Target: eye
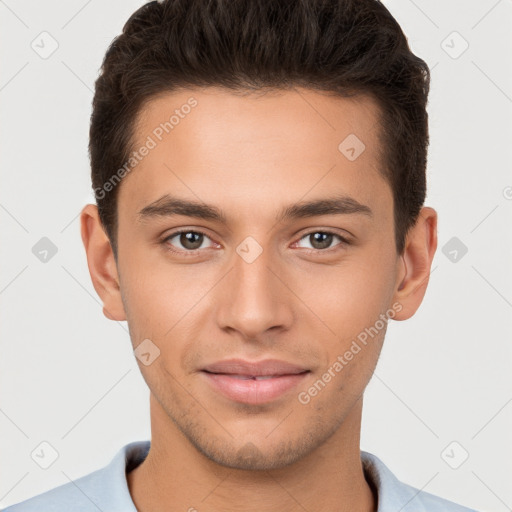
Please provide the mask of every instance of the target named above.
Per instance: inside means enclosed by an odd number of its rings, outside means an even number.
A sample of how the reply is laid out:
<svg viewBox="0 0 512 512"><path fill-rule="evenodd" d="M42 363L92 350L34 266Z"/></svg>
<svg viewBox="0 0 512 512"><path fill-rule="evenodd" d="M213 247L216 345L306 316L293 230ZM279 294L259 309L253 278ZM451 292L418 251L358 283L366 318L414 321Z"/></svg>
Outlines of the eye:
<svg viewBox="0 0 512 512"><path fill-rule="evenodd" d="M208 247L213 247L213 245L204 245L205 242L210 239L205 233L194 230L181 230L173 233L166 237L162 242L168 249L174 252L189 252ZM176 238L176 243L171 241ZM174 245L175 243L180 244L179 246Z"/></svg>
<svg viewBox="0 0 512 512"><path fill-rule="evenodd" d="M300 241L305 240L310 244L305 248L316 250L323 250L332 248L332 243L335 238L339 239L341 241L333 247L340 245L347 245L350 243L347 239L336 233L331 232L327 231L313 231L303 236L297 244L300 244Z"/></svg>
<svg viewBox="0 0 512 512"><path fill-rule="evenodd" d="M182 229L174 232L163 239L162 243L167 250L177 253L194 255L201 249L214 247L218 245L211 241L208 235L202 231ZM305 235L294 245L315 251L325 251L336 247L350 244L349 240L334 232L316 230ZM309 245L302 246L300 245L303 240ZM333 245L336 238L339 242Z"/></svg>

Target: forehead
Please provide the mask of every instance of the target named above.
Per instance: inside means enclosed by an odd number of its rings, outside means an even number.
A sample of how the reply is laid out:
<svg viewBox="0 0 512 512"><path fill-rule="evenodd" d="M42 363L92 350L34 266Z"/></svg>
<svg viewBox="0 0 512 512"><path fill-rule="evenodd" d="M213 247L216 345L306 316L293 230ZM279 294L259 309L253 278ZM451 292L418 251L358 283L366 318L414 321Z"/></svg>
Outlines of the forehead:
<svg viewBox="0 0 512 512"><path fill-rule="evenodd" d="M369 145L374 145L373 137L378 135L377 124L379 108L373 97L366 95L345 98L324 92L296 87L288 90L278 89L254 92L234 91L219 87L183 89L170 93L162 93L146 101L139 110L135 125L135 145L142 143L148 134L153 134L158 140L171 132L177 133L193 131L197 139L227 144L226 136L238 142L256 140L261 143L263 138L284 138L291 142L306 138L312 141L325 138L326 134L332 135L326 143L335 142L343 135L354 134ZM286 134L280 131L286 127ZM288 143L283 149L289 148Z"/></svg>
<svg viewBox="0 0 512 512"><path fill-rule="evenodd" d="M260 205L281 202L295 202L306 194L329 192L349 193L362 202L379 202L378 191L384 203L392 198L389 186L382 176L378 124L378 106L372 98L367 96L343 98L302 88L242 94L220 88L187 89L160 95L147 102L139 112L132 149L137 151L145 145L152 146L124 179L119 195L119 203L127 200L135 208L143 206L167 193L198 199L215 196L219 201L241 199L236 204L241 208L251 198Z"/></svg>

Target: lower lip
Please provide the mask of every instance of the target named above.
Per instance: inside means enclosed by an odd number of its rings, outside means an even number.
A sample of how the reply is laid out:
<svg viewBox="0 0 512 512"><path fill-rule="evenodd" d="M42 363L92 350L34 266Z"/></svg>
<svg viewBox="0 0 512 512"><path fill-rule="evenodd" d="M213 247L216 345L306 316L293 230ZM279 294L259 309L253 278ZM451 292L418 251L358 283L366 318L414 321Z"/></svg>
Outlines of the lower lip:
<svg viewBox="0 0 512 512"><path fill-rule="evenodd" d="M261 404L269 402L281 396L295 387L302 382L305 377L309 372L292 375L285 375L262 380L236 378L226 374L215 374L202 371L202 373L207 377L208 381L213 388L221 393L228 398L234 401L250 404Z"/></svg>

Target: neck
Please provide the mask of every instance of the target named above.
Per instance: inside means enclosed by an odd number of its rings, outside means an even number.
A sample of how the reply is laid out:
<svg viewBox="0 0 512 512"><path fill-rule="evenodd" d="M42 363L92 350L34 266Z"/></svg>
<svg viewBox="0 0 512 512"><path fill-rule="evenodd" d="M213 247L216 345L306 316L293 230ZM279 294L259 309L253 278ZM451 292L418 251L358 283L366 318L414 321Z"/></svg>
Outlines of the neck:
<svg viewBox="0 0 512 512"><path fill-rule="evenodd" d="M167 416L151 394L152 437L150 450L145 460L127 475L128 488L138 512L212 511L217 512L228 510L250 512L291 512L309 510L320 512L376 512L376 495L365 478L361 463L359 446L362 405L362 398L357 402L336 432L322 445L299 461L279 469L265 470L244 470L221 466L198 451Z"/></svg>

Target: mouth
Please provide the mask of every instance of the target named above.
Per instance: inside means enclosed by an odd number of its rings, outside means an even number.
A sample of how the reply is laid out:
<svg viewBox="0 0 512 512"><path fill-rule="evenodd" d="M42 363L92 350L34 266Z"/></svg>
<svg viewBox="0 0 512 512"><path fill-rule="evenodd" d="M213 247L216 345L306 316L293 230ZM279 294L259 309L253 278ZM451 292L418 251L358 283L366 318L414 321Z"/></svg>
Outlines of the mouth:
<svg viewBox="0 0 512 512"><path fill-rule="evenodd" d="M299 374L309 370L307 367L297 364L275 359L268 359L260 361L249 361L241 359L231 359L227 360L222 360L205 366L202 370L210 373L235 375L244 376L250 378L263 376L274 377L278 376Z"/></svg>
<svg viewBox="0 0 512 512"><path fill-rule="evenodd" d="M245 380L266 380L270 379L285 376L283 375L275 375L253 376L246 375L230 374L225 374L219 373L207 372L205 373L210 373L213 375L225 375L236 379Z"/></svg>
<svg viewBox="0 0 512 512"><path fill-rule="evenodd" d="M269 360L255 363L239 360L229 360L220 362L207 366L200 372L205 378L213 391L222 395L232 401L254 405L268 403L283 397L302 382L311 371L298 365L275 360Z"/></svg>

